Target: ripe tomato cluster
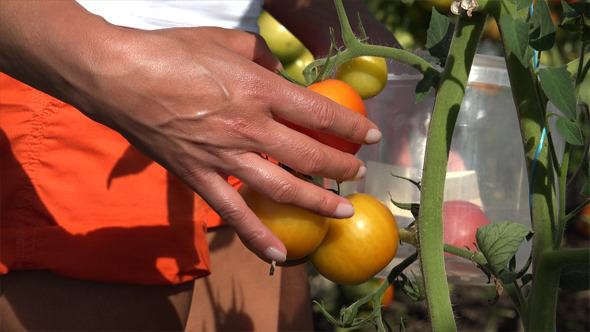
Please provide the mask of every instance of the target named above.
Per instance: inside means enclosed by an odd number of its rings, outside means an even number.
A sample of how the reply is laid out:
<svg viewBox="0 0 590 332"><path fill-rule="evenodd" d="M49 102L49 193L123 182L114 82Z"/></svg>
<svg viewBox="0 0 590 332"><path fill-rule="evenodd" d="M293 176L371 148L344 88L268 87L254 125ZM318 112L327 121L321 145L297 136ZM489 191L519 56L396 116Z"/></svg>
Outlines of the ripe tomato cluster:
<svg viewBox="0 0 590 332"><path fill-rule="evenodd" d="M339 284L360 284L370 279L392 260L397 250L399 236L396 221L389 209L382 202L367 194L355 194L348 196L356 211L353 217L346 219L333 219L321 217L299 208L276 203L245 185L241 185L240 192L247 204L259 218L283 243L287 249L287 266L309 261L325 277ZM346 61L335 68L334 78L330 78L311 84L308 88L366 117L367 114L363 100L377 95L386 85L388 72L385 58L362 56ZM302 43L268 13L264 12L259 21L261 35L267 43L270 49L282 63L287 74L304 84L302 70L315 59ZM356 154L362 145L330 134L303 127L279 118L282 123L327 145L347 153Z"/></svg>
<svg viewBox="0 0 590 332"><path fill-rule="evenodd" d="M259 218L283 243L287 250L287 261L284 265L295 265L310 261L316 270L327 279L340 284L360 284L371 279L392 260L397 250L399 237L397 225L394 216L383 203L371 195L360 193L347 196L355 208L355 215L346 219L336 219L321 217L300 208L276 203L246 185L242 185L239 190L247 204Z"/></svg>
<svg viewBox="0 0 590 332"><path fill-rule="evenodd" d="M311 84L308 88L329 98L338 103L355 111L363 116L367 116L363 100L373 97L382 91L387 83L388 70L385 58L369 56L360 56L344 62L335 68L334 75L336 79L328 79ZM312 53L287 29L270 14L264 10L258 21L261 35L271 51L281 62L287 74L304 85L305 81L302 72L309 64L315 60ZM323 133L299 126L290 122L282 121L288 126L332 147L351 154L356 154L360 148L360 144L347 141L329 134Z"/></svg>

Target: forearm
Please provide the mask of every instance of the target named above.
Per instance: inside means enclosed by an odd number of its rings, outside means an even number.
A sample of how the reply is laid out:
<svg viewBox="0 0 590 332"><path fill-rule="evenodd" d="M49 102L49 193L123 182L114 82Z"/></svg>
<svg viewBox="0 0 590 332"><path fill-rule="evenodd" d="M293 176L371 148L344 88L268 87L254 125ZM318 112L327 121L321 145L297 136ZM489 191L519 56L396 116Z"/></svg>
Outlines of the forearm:
<svg viewBox="0 0 590 332"><path fill-rule="evenodd" d="M104 61L108 36L107 32L115 29L101 18L90 13L74 1L32 1L0 0L0 71L67 102L75 102L79 97L78 91L83 88L82 84L87 84L91 73L101 67L101 62Z"/></svg>
<svg viewBox="0 0 590 332"><path fill-rule="evenodd" d="M340 34L340 25L333 0L315 0L311 1L297 0L265 0L265 9L291 31L317 56L325 56L329 50L330 44L330 38L329 27L334 28L337 42L341 43ZM363 26L369 38L368 43L394 47L399 47L399 45L391 32L371 14L362 1L356 0L344 0L343 3L353 30L360 35L358 28L358 16L360 15Z"/></svg>

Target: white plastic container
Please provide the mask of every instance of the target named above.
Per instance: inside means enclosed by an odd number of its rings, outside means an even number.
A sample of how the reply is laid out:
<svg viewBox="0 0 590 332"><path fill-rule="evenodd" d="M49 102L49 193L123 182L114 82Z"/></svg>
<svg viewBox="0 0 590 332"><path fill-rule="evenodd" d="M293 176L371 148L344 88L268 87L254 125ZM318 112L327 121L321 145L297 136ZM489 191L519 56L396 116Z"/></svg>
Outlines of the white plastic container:
<svg viewBox="0 0 590 332"><path fill-rule="evenodd" d="M445 188L445 200L463 200L478 204L492 222L515 221L530 227L529 196L528 181L517 115L512 97L508 76L503 57L476 55L470 74L466 93L454 131ZM390 196L398 202L419 203L419 192L415 186L405 180L393 177L391 173L419 181L421 177L426 137L434 102L434 92L417 105L414 100L414 90L422 75L413 74L405 75L390 75L385 90L377 96L366 101L368 117L379 126L384 136L378 145L364 146L357 155L367 164L367 177L361 181L344 183L341 187L341 193L365 192L375 196L387 204L396 217L399 228L406 227L413 219L411 214L394 206L390 200ZM484 284L488 281L486 276L469 261L461 258L446 257L448 280L454 283ZM408 244L402 244L391 264L378 275L385 277L393 266L414 252L415 248ZM517 254L517 267L524 266L531 249L531 244L525 241ZM410 268L417 274L421 273L416 263Z"/></svg>

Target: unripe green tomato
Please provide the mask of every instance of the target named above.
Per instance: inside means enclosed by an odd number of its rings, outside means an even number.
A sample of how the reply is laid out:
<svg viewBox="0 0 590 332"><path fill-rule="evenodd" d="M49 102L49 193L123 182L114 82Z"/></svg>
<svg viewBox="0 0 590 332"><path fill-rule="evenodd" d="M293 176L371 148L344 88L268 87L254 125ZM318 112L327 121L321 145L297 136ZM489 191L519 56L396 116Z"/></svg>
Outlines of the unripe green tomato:
<svg viewBox="0 0 590 332"><path fill-rule="evenodd" d="M264 11L259 18L258 22L260 30L260 35L264 38L272 53L284 64L293 61L303 53L306 47L286 28L266 11Z"/></svg>
<svg viewBox="0 0 590 332"><path fill-rule="evenodd" d="M287 74L296 80L301 83L305 83L305 79L303 75L303 71L309 64L315 60L313 54L307 49L306 48L302 54L299 57L293 61L285 65L284 69Z"/></svg>
<svg viewBox="0 0 590 332"><path fill-rule="evenodd" d="M343 81L353 87L364 100L370 98L381 92L387 83L388 75L387 65L385 59L380 57L366 56L361 56L349 60L341 64L336 68L335 73L336 79Z"/></svg>

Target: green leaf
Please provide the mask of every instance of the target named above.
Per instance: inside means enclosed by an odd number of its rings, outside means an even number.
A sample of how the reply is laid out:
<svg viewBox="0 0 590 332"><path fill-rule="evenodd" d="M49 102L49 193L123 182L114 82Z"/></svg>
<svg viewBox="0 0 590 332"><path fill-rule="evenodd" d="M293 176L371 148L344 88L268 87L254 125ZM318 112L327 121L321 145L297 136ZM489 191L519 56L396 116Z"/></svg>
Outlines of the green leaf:
<svg viewBox="0 0 590 332"><path fill-rule="evenodd" d="M579 123L566 119L562 117L559 117L556 122L556 127L558 131L563 137L567 142L573 145L584 145L584 140L582 130Z"/></svg>
<svg viewBox="0 0 590 332"><path fill-rule="evenodd" d="M564 290L569 291L582 291L590 289L590 265L587 261L585 264L568 265L562 269L559 283L559 287Z"/></svg>
<svg viewBox="0 0 590 332"><path fill-rule="evenodd" d="M533 1L534 0L504 0L512 5L510 6L514 6L515 11L522 10L520 9L528 8L532 5Z"/></svg>
<svg viewBox="0 0 590 332"><path fill-rule="evenodd" d="M442 67L445 65L449 50L454 28L454 25L449 18L439 13L433 8L427 34L427 40L425 46L431 55L439 60Z"/></svg>
<svg viewBox="0 0 590 332"><path fill-rule="evenodd" d="M532 18L533 27L529 33L530 39L530 45L535 49L539 51L548 50L553 47L556 33L550 10L546 2L547 1L537 1L534 6Z"/></svg>
<svg viewBox="0 0 590 332"><path fill-rule="evenodd" d="M533 0L516 0L516 4L517 6L516 10L520 10L526 8L531 8L529 7L533 4Z"/></svg>
<svg viewBox="0 0 590 332"><path fill-rule="evenodd" d="M575 89L572 83L571 76L566 66L562 67L551 67L540 69L538 75L540 79L541 87L551 102L561 111L565 114L568 119L576 119L576 108Z"/></svg>
<svg viewBox="0 0 590 332"><path fill-rule="evenodd" d="M511 279L515 278L516 273L509 271L507 265L518 250L522 242L532 234L531 229L517 222L506 221L499 223L494 223L479 227L476 233L476 239L479 248L484 255L495 275L507 281Z"/></svg>
<svg viewBox="0 0 590 332"><path fill-rule="evenodd" d="M440 78L440 73L431 71L425 74L423 78L417 83L415 91L415 102L416 104L420 102L426 98L430 92L430 91L435 90L438 86Z"/></svg>
<svg viewBox="0 0 590 332"><path fill-rule="evenodd" d="M590 197L590 183L585 183L582 187L580 194L585 197Z"/></svg>
<svg viewBox="0 0 590 332"><path fill-rule="evenodd" d="M521 18L515 18L509 15L501 16L498 24L502 33L501 35L510 51L514 54L525 68L529 67L531 59L534 53L529 44L529 25Z"/></svg>
<svg viewBox="0 0 590 332"><path fill-rule="evenodd" d="M587 21L590 17L590 3L585 3L581 2L577 3L568 3L562 0L562 5L564 17L559 27L567 31L576 32L581 29L581 25L585 25L588 26ZM584 20L585 16L586 20Z"/></svg>

